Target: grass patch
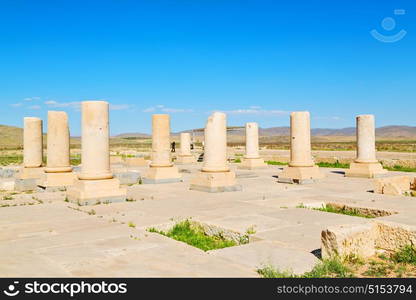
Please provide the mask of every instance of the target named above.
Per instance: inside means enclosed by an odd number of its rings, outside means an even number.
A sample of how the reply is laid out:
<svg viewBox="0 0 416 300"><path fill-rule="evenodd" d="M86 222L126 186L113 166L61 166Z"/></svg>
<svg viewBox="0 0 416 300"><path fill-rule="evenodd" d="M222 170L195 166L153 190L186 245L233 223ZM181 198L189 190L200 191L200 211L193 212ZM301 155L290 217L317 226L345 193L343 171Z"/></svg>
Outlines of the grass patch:
<svg viewBox="0 0 416 300"><path fill-rule="evenodd" d="M329 204L325 204L327 205L320 207L322 208L312 208L315 210L332 213L342 214L352 216L366 218L375 218L375 216L373 215L365 214L359 211L358 209L354 208L350 208L345 206L341 207L336 207Z"/></svg>
<svg viewBox="0 0 416 300"><path fill-rule="evenodd" d="M392 255L392 260L397 263L404 263L416 265L416 248L412 245L408 245L404 247L399 251L397 252Z"/></svg>
<svg viewBox="0 0 416 300"><path fill-rule="evenodd" d="M235 241L227 240L220 236L210 236L205 234L202 228L193 222L192 223L188 220L186 220L175 224L173 228L166 232L161 231L154 228L149 228L147 231L160 234L185 243L192 246L196 247L204 251L219 249L235 246L238 244Z"/></svg>
<svg viewBox="0 0 416 300"><path fill-rule="evenodd" d="M341 278L356 277L385 278L412 277L416 277L416 248L412 245L404 247L397 251L378 255L365 259L353 255L342 258L337 257L323 260L319 263L309 272L297 275L290 271L282 271L277 269L272 266L266 266L256 271L264 278Z"/></svg>
<svg viewBox="0 0 416 300"><path fill-rule="evenodd" d="M241 159L240 158L236 158L235 160L234 158L234 163L241 163Z"/></svg>
<svg viewBox="0 0 416 300"><path fill-rule="evenodd" d="M331 168L349 168L350 164L346 163L341 163L337 161L338 162L333 163L327 162L320 162L316 164L320 167Z"/></svg>
<svg viewBox="0 0 416 300"><path fill-rule="evenodd" d="M416 172L416 168L407 167L399 165L394 165L393 167L383 166L383 168L389 170L389 171L393 171L410 172Z"/></svg>
<svg viewBox="0 0 416 300"><path fill-rule="evenodd" d="M286 162L270 161L266 161L267 164L270 165L288 165L288 163Z"/></svg>
<svg viewBox="0 0 416 300"><path fill-rule="evenodd" d="M289 271L281 271L271 266L267 266L256 271L264 278L330 278L337 277L339 278L352 277L352 273L348 266L339 258L332 258L323 260L319 263L309 272L303 273L305 274L296 275Z"/></svg>
<svg viewBox="0 0 416 300"><path fill-rule="evenodd" d="M5 156L0 156L0 165L5 166L13 164L22 164L23 162L23 155L9 155Z"/></svg>

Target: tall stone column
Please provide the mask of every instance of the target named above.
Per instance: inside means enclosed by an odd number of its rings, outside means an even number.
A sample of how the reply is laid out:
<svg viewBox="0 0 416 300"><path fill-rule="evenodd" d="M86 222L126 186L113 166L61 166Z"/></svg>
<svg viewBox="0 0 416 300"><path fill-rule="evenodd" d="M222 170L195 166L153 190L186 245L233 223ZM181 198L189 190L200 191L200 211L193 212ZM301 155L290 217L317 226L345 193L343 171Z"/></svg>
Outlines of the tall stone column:
<svg viewBox="0 0 416 300"><path fill-rule="evenodd" d="M40 186L45 188L54 187L62 187L72 185L76 177L72 170L70 163L70 136L68 122L68 117L65 111L48 111L48 121L47 144L47 164L44 176L40 179L39 184Z"/></svg>
<svg viewBox="0 0 416 300"><path fill-rule="evenodd" d="M181 180L181 176L176 166L172 163L170 147L170 117L166 114L154 114L152 117L152 156L150 165L144 177L143 182L146 183L164 183L177 182Z"/></svg>
<svg viewBox="0 0 416 300"><path fill-rule="evenodd" d="M38 118L32 117L24 117L24 139L23 143L24 145L24 168L38 168L42 166L43 160L43 145L42 120Z"/></svg>
<svg viewBox="0 0 416 300"><path fill-rule="evenodd" d="M180 133L180 153L176 161L177 164L191 164L196 162L196 158L192 155L190 146L191 144L191 138L190 133L184 132L185 133Z"/></svg>
<svg viewBox="0 0 416 300"><path fill-rule="evenodd" d="M241 190L241 186L236 184L235 173L231 171L227 162L227 135L226 114L219 112L215 112L209 117L205 127L204 148L204 161L202 169L191 181L190 189L209 192L215 192L236 191Z"/></svg>
<svg viewBox="0 0 416 300"><path fill-rule="evenodd" d="M316 180L324 177L320 171L318 166L315 165L311 154L311 140L310 117L309 111L300 111L298 112L292 112L290 116L290 143L291 147L290 152L290 161L288 165L279 176L278 181L286 183L297 183L302 184L311 183Z"/></svg>
<svg viewBox="0 0 416 300"><path fill-rule="evenodd" d="M356 117L356 127L357 149L357 156L354 162L350 164L350 168L344 173L348 177L355 177L374 178L387 173L387 171L383 169L381 165L378 161L376 157L375 136L375 121L373 115L360 115Z"/></svg>
<svg viewBox="0 0 416 300"><path fill-rule="evenodd" d="M81 172L78 176L78 180L75 183L67 192L68 201L77 202L82 205L86 205L107 202L118 202L125 201L127 192L125 188L120 188L120 183L118 179L113 177L110 167L109 142L109 106L108 102L102 101L84 101L81 106L82 108L82 161Z"/></svg>
<svg viewBox="0 0 416 300"><path fill-rule="evenodd" d="M81 172L79 175L79 179L84 180L90 180L109 179L114 178L110 168L109 139L109 103L102 101L86 101L82 103L82 151L81 149L82 161Z"/></svg>
<svg viewBox="0 0 416 300"><path fill-rule="evenodd" d="M214 112L208 119L204 132L205 135L204 140L204 161L202 171L207 172L229 172L229 167L227 161L227 135L226 114L219 112Z"/></svg>
<svg viewBox="0 0 416 300"><path fill-rule="evenodd" d="M23 166L20 171L16 178L19 182L16 181L16 189L20 191L28 190L36 188L35 180L32 185L28 180L34 180L39 178L42 176L44 168L43 167L43 132L42 127L43 124L41 119L33 117L25 117L24 120L23 147ZM31 187L29 188L29 184Z"/></svg>
<svg viewBox="0 0 416 300"><path fill-rule="evenodd" d="M239 167L242 169L251 169L264 168L267 166L264 162L264 160L260 157L259 152L259 135L258 124L254 122L246 123L245 129L246 133L246 152L242 162Z"/></svg>

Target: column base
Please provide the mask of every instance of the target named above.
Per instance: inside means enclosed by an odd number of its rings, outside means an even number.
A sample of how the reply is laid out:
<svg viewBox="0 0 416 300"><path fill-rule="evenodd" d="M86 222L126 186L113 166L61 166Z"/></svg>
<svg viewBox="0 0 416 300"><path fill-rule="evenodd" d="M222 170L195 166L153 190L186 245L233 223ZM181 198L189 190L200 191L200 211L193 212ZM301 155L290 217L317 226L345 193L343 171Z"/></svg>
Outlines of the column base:
<svg viewBox="0 0 416 300"><path fill-rule="evenodd" d="M20 192L24 192L33 191L37 189L37 180L39 179L33 178L27 178L23 179L19 178L16 178L14 184L14 190Z"/></svg>
<svg viewBox="0 0 416 300"><path fill-rule="evenodd" d="M176 159L175 164L192 164L196 163L196 159L193 155L189 155L185 156L180 155L177 157L177 161Z"/></svg>
<svg viewBox="0 0 416 300"><path fill-rule="evenodd" d="M278 178L278 182L285 183L308 184L316 182L316 181L325 177L321 172L318 166L315 165L310 167L296 167L288 166L279 174Z"/></svg>
<svg viewBox="0 0 416 300"><path fill-rule="evenodd" d="M22 167L16 177L18 179L38 179L42 177L44 173L44 167L34 168L30 168Z"/></svg>
<svg viewBox="0 0 416 300"><path fill-rule="evenodd" d="M125 161L126 166L131 167L148 166L149 163L142 157L128 157L130 158L126 158Z"/></svg>
<svg viewBox="0 0 416 300"><path fill-rule="evenodd" d="M242 189L241 185L236 185L236 177L234 171L222 172L203 172L201 171L191 180L190 185L190 190L194 190L213 193L224 192L241 191Z"/></svg>
<svg viewBox="0 0 416 300"><path fill-rule="evenodd" d="M388 171L384 169L383 168L381 164L379 162L375 163L360 163L352 162L349 169L345 171L345 176L347 177L351 177L372 178L381 177L387 173Z"/></svg>
<svg viewBox="0 0 416 300"><path fill-rule="evenodd" d="M257 169L266 168L267 166L268 165L264 162L263 158L243 158L243 160L239 166L237 167L240 169L246 169L250 170Z"/></svg>
<svg viewBox="0 0 416 300"><path fill-rule="evenodd" d="M167 183L180 182L182 179L182 177L178 170L179 169L175 166L172 166L168 167L149 167L142 181L146 184L152 184Z"/></svg>
<svg viewBox="0 0 416 300"><path fill-rule="evenodd" d="M72 172L68 172L66 173L44 173L40 179L38 180L38 184L41 188L58 187L65 187L73 185L75 181L77 178L76 174Z"/></svg>
<svg viewBox="0 0 416 300"><path fill-rule="evenodd" d="M123 188L120 188L120 182L116 177L111 179L95 180L81 180L77 179L73 185L67 189L67 198L69 202L76 203L79 205L91 205L103 203L124 202L127 197L127 189Z"/></svg>

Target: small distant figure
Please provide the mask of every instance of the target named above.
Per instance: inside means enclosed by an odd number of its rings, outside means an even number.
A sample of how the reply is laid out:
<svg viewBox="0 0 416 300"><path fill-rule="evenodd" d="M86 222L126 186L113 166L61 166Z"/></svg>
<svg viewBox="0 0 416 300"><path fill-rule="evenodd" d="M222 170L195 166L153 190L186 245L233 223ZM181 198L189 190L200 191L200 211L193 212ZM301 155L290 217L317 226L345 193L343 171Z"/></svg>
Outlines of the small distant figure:
<svg viewBox="0 0 416 300"><path fill-rule="evenodd" d="M174 140L171 144L171 152L176 152L176 144Z"/></svg>
<svg viewBox="0 0 416 300"><path fill-rule="evenodd" d="M193 150L194 150L194 146L192 142L190 145L190 149Z"/></svg>

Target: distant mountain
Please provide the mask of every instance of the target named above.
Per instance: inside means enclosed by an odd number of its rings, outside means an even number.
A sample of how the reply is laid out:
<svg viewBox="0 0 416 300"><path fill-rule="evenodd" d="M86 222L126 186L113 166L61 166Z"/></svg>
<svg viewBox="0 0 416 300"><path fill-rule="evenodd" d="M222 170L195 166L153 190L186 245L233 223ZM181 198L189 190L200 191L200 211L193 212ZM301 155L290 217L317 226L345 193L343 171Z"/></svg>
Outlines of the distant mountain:
<svg viewBox="0 0 416 300"><path fill-rule="evenodd" d="M112 137L116 138L146 138L151 137L151 135L144 133L123 133L125 134L120 134Z"/></svg>

